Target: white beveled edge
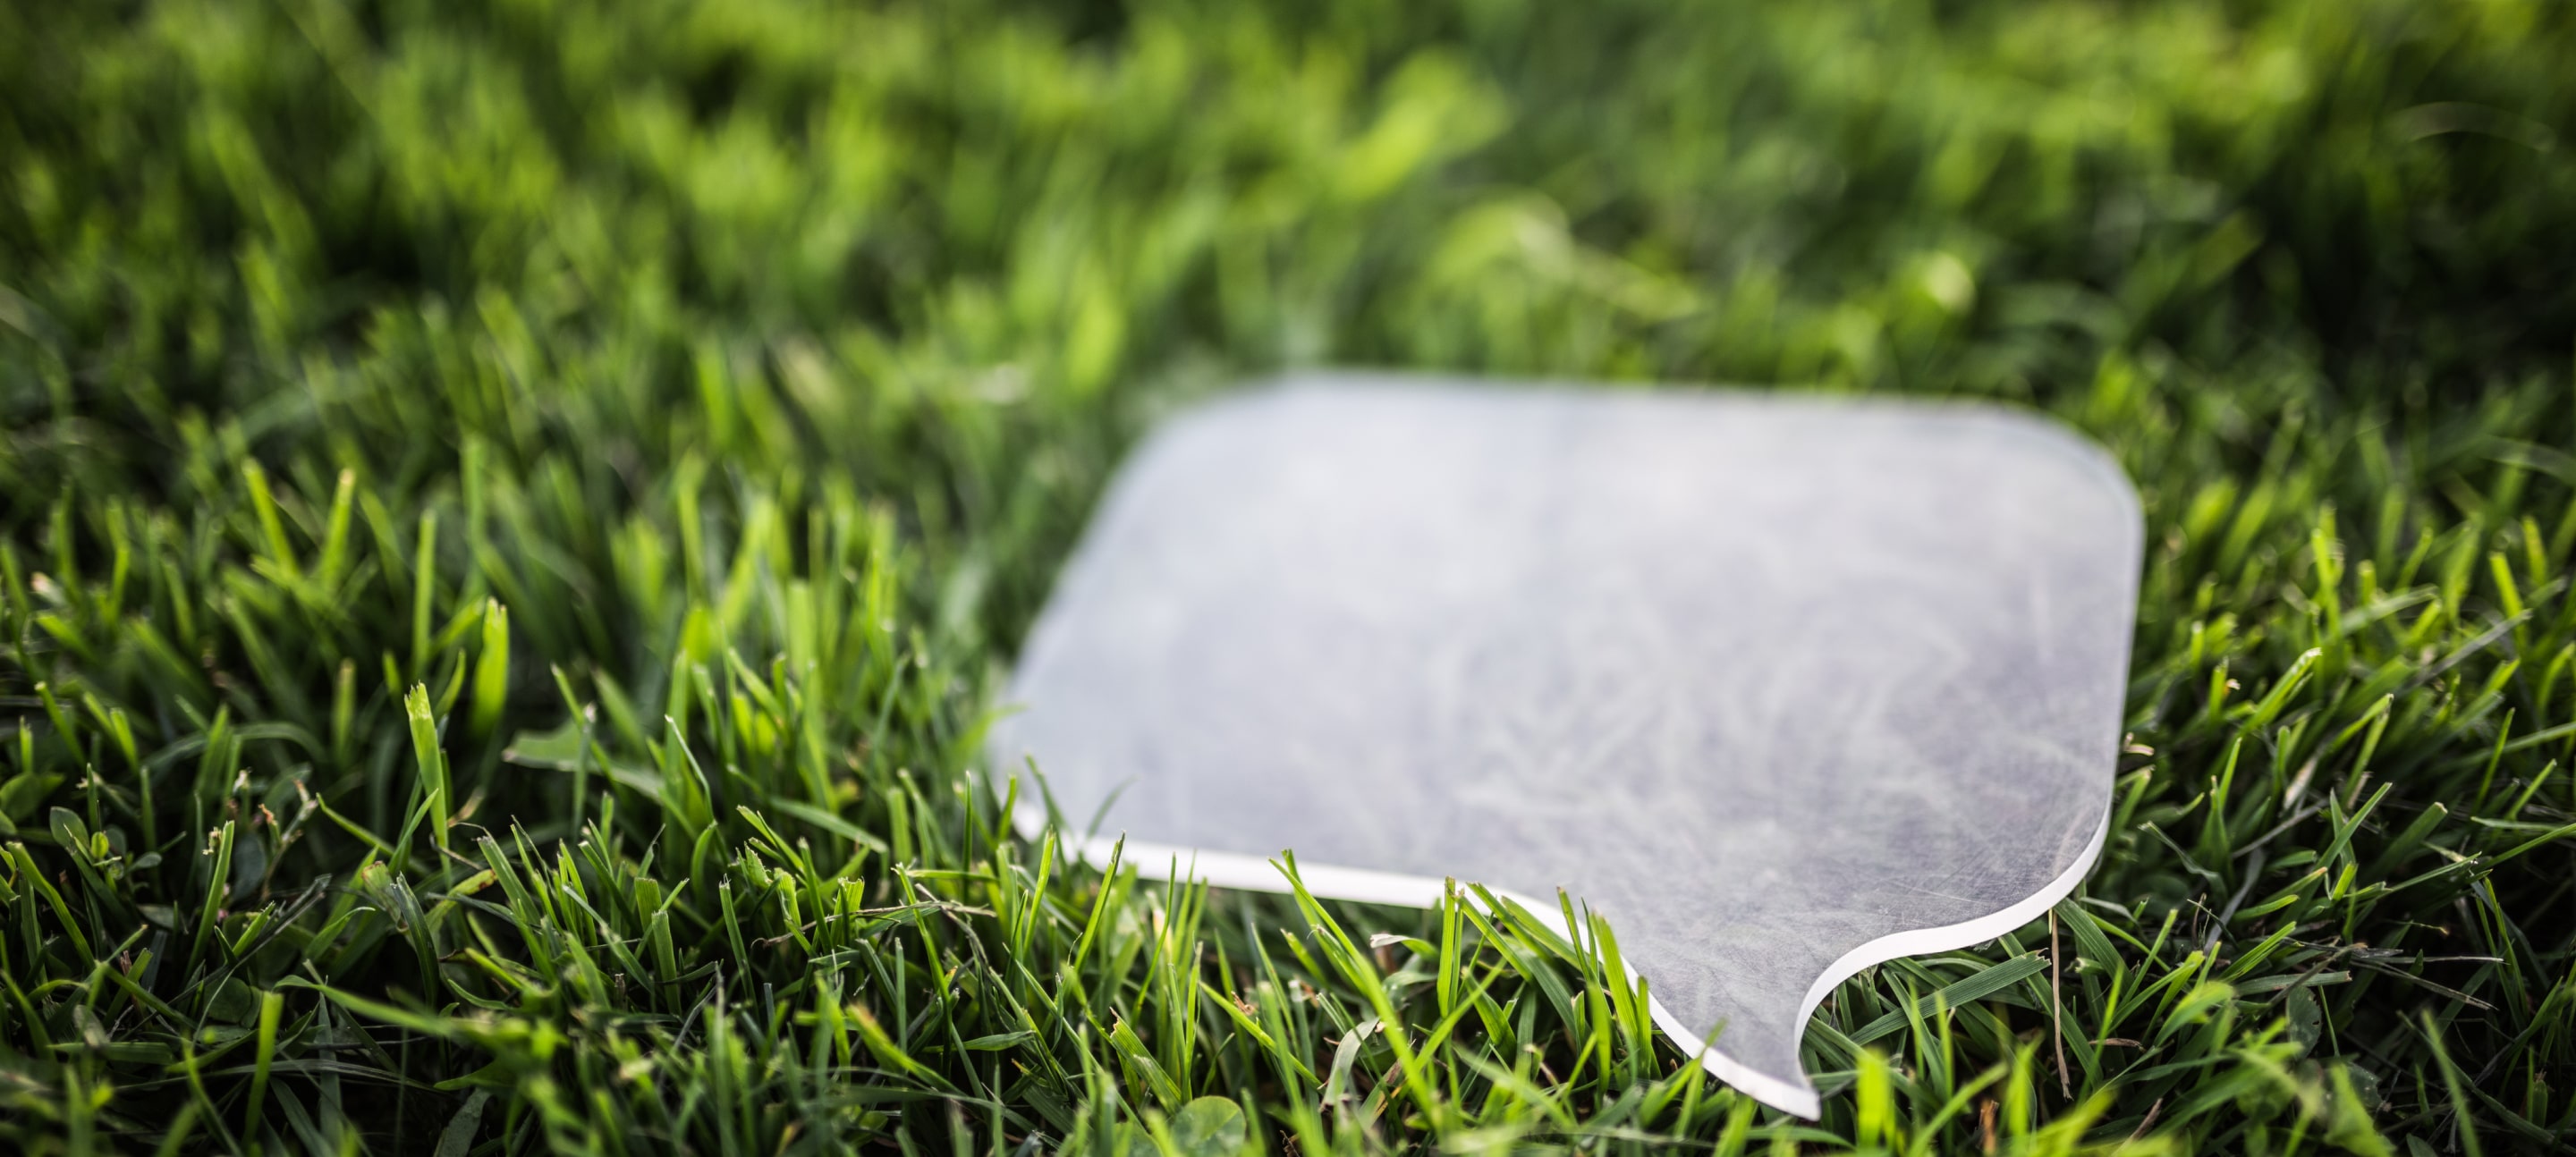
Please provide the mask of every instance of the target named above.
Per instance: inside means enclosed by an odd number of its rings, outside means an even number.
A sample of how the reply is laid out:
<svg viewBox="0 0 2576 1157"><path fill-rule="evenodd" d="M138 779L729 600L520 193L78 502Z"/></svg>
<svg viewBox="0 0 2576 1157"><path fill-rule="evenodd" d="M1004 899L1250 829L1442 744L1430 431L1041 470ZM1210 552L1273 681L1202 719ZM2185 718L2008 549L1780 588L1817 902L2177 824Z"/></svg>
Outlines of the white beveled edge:
<svg viewBox="0 0 2576 1157"><path fill-rule="evenodd" d="M1991 915L1951 925L1896 933L1872 940L1838 958L1809 989L1796 1019L1800 1041L1816 1008L1839 984L1866 968L1898 958L1966 948L2001 936L2039 917L2072 892L2095 864L2108 836L2108 805L2100 824L2073 866L2028 898ZM1278 865L1255 856L1128 840L1121 858L1148 878L1200 880L1213 887L1274 893L1291 892ZM1649 994L1651 1020L1683 1051L1697 1056L1708 1073L1762 1103L1804 1119L1816 1119L1822 1110L1819 1096L1804 1076L1795 1084L1755 1071L1717 1051ZM1329 865L1299 864L1297 872L1311 894L1325 899L1435 909L1443 899L1445 880ZM1582 939L1567 925L1561 908L1509 890L1488 888L1578 945ZM1095 836L1077 841L1082 859L1105 871L1120 840ZM1016 824L1025 838L1036 839L1045 828L1044 816L1023 811Z"/></svg>
<svg viewBox="0 0 2576 1157"><path fill-rule="evenodd" d="M1842 982L1866 968L1898 958L1960 949L2000 937L2042 916L2074 891L2098 860L2107 838L2109 811L2106 804L2105 814L2088 844L2072 866L2033 895L1992 915L1947 926L1894 933L1867 943L1836 960L1809 989L1797 1018L1802 1030L1816 1009Z"/></svg>

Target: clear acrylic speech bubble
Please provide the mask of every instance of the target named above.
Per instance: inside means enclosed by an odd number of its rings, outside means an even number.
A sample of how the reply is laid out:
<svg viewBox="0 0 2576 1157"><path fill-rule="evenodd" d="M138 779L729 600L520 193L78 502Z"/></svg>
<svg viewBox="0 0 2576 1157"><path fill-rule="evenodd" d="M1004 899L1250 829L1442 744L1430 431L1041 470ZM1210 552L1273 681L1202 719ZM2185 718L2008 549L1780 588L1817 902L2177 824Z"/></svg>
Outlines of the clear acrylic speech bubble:
<svg viewBox="0 0 2576 1157"><path fill-rule="evenodd" d="M1559 888L1611 921L1629 965L1649 980L1659 1026L1722 1079L1766 1103L1808 1117L1819 1108L1797 1050L1806 1019L1838 982L1881 960L1981 943L2045 913L2095 861L2109 816L2142 534L2135 493L2104 452L2047 420L2000 408L1712 392L1585 391L1330 375L1254 391L1185 415L1147 441L1116 481L1023 650L1005 717L986 750L997 768L1032 759L1072 824L1107 809L1085 852L1096 859L1123 833L1129 860L1151 872L1172 861L1218 886L1282 890L1271 856L1293 849L1308 887L1327 898L1430 906L1448 877L1484 884L1545 917Z"/></svg>

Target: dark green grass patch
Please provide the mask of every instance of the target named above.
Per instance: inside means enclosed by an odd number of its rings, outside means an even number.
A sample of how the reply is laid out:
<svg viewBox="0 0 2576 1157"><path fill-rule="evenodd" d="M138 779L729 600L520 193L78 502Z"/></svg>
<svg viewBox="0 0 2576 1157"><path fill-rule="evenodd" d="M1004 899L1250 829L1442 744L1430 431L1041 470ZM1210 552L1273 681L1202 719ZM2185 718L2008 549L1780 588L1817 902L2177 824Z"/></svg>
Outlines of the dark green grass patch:
<svg viewBox="0 0 2576 1157"><path fill-rule="evenodd" d="M273 1L0 6L0 1145L40 1153L819 1153L1693 1151L2496 1153L2564 1149L2576 1135L2576 421L2569 372L2576 345L2576 11L2560 3L1821 3L1668 12L1663 5L631 5ZM1810 1125L1756 1109L1654 1039L1603 927L1573 945L1467 889L1432 913L1206 893L1085 866L1003 822L1039 781L975 774L1001 671L1118 453L1156 416L1263 368L1358 362L1630 381L1778 383L1996 397L2047 409L2111 445L2141 486L2151 527L2117 811L2103 867L2048 919L1976 950L1885 964L1842 986L1809 1033L1827 1113Z"/></svg>

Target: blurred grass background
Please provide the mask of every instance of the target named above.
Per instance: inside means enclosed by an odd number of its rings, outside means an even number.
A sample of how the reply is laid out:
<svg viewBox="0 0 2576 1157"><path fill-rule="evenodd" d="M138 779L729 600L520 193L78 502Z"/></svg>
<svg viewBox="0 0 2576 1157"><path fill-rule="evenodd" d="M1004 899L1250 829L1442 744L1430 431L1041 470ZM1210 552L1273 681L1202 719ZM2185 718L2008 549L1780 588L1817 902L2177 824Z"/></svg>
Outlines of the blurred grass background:
<svg viewBox="0 0 2576 1157"><path fill-rule="evenodd" d="M2467 1153L2564 1150L2576 1131L2576 642L2576 405L2576 10L2561 2L1586 4L716 5L277 1L0 7L0 1137L31 1152L712 1153L1606 1149ZM2112 446L2141 486L2151 528L2120 806L2104 868L2054 919L1976 951L1886 965L1843 986L1809 1036L1828 1111L1813 1125L1761 1113L1652 1039L1602 940L1571 945L1466 899L1429 915L1203 894L1096 871L1007 835L1002 787L969 772L1001 670L1121 449L1159 415L1268 368L1353 363L1520 375L1971 394L2043 407Z"/></svg>

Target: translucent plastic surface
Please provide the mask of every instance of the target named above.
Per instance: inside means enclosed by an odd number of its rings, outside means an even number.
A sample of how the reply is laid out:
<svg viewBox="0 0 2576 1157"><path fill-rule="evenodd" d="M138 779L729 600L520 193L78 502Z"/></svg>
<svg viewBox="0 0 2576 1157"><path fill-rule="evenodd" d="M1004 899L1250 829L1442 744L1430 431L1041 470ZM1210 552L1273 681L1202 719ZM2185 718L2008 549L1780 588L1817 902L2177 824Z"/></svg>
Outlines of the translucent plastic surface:
<svg viewBox="0 0 2576 1157"><path fill-rule="evenodd" d="M2113 781L2142 530L2133 491L2104 453L2047 420L1995 408L1720 393L1638 393L1328 376L1247 393L1176 419L1139 449L1112 489L1023 652L1007 718L987 750L998 768L1032 756L1073 825L1109 804L1094 850L1124 833L1132 861L1157 872L1170 848L1219 886L1284 888L1266 859L1292 848L1317 892L1363 901L1431 903L1444 876L1488 884L1550 915L1559 887L1611 920L1629 964L1650 979L1661 1025L1723 1078L1774 1106L1815 1114L1797 1046L1807 1017L1836 981L1873 962L1984 941L2037 916L2078 881L2099 849Z"/></svg>

